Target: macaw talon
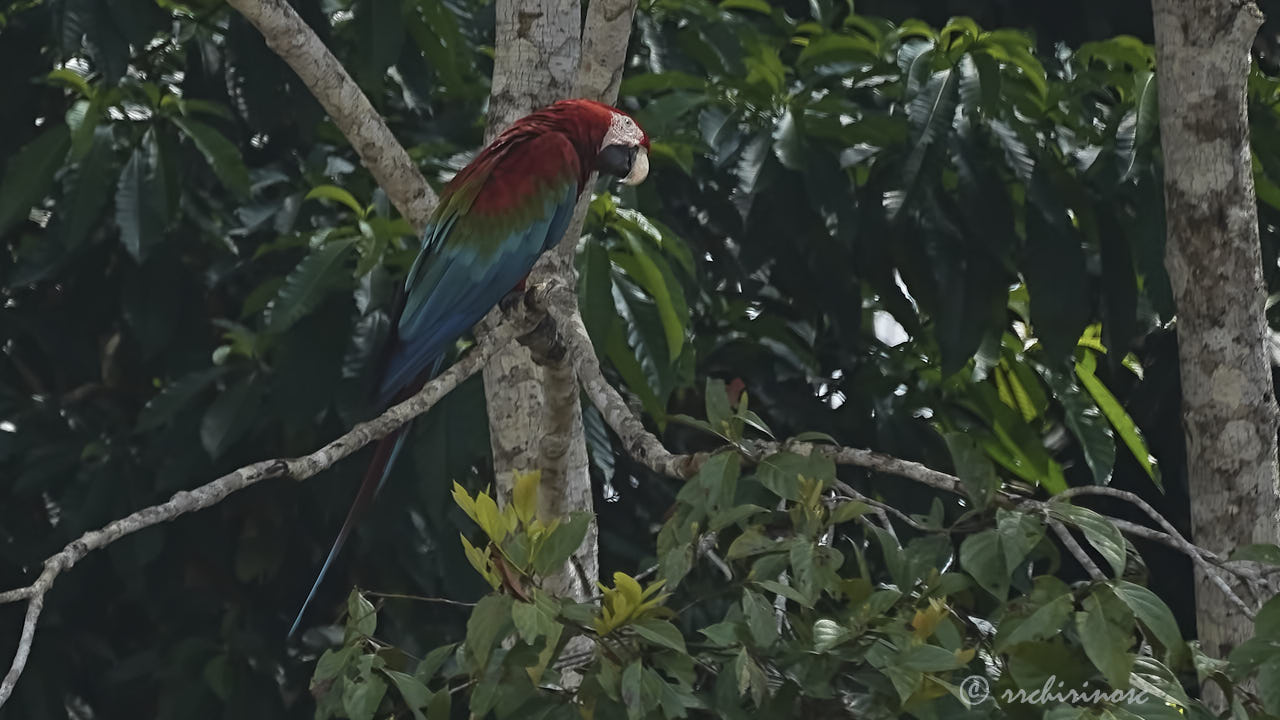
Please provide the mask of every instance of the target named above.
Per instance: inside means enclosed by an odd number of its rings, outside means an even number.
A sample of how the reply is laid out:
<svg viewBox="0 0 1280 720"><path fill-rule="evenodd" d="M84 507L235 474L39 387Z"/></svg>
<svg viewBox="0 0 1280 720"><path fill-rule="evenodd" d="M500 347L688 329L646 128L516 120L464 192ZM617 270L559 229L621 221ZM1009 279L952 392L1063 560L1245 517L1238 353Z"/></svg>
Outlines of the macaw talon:
<svg viewBox="0 0 1280 720"><path fill-rule="evenodd" d="M520 343L528 348L535 363L543 366L560 365L568 354L568 349L560 335L558 325L550 315L543 313L537 324L528 332L517 338Z"/></svg>
<svg viewBox="0 0 1280 720"><path fill-rule="evenodd" d="M523 281L521 285L506 294L499 302L499 307L504 315L510 315L523 303L526 296L526 292Z"/></svg>

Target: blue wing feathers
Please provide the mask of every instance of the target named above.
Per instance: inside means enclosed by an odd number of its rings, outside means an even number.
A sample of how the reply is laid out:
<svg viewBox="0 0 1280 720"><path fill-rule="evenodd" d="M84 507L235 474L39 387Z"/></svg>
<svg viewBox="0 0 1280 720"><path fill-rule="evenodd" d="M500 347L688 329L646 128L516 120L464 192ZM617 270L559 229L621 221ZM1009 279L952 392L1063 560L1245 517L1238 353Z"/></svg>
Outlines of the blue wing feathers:
<svg viewBox="0 0 1280 720"><path fill-rule="evenodd" d="M540 158L543 170L550 166L553 185L516 185L546 198L539 209L536 196L517 197L513 218L524 217L526 223L498 238L501 216L475 217L485 212L471 213L472 205L483 192L456 192L444 199L424 231L421 249L405 280L396 323L376 398L378 410L404 399L440 372L446 349L469 330L529 273L539 256L559 242L569 226L579 191L574 164L577 156L563 136L543 135L524 149L526 162L532 152ZM408 435L407 426L380 441L355 501L289 635L295 634L306 610L359 517L385 483ZM485 184L494 176L513 177L522 166L518 161L510 166L494 166L472 179ZM493 196L511 199L510 193Z"/></svg>
<svg viewBox="0 0 1280 720"><path fill-rule="evenodd" d="M381 403L409 382L473 326L527 274L542 252L556 244L564 234L572 215L577 193L576 186L570 186L555 203L549 202L538 221L509 235L499 243L494 257L485 258L471 246L456 247L445 242L436 247L432 257L426 257L431 251L426 249L406 280L405 306L396 329L397 342L392 349L378 395ZM458 224L452 219L441 227L455 228Z"/></svg>

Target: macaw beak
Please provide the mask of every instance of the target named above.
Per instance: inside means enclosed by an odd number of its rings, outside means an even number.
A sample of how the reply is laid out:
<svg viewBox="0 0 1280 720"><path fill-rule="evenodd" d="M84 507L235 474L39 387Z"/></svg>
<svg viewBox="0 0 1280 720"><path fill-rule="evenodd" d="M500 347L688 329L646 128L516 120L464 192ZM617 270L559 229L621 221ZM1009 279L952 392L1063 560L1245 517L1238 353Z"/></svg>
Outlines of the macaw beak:
<svg viewBox="0 0 1280 720"><path fill-rule="evenodd" d="M640 145L632 162L630 170L621 182L626 185L632 186L637 185L644 181L648 175L649 167L648 150Z"/></svg>

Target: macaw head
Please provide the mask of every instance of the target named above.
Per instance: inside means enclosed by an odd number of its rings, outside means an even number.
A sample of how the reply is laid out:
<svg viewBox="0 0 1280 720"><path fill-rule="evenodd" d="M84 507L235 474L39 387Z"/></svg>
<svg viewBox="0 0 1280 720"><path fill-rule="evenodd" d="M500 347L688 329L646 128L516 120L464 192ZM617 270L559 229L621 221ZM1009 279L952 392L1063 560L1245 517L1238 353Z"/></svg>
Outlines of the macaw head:
<svg viewBox="0 0 1280 720"><path fill-rule="evenodd" d="M618 178L626 185L636 185L644 181L649 171L649 138L633 117L621 110L599 102L583 99L558 101L543 111L561 118L573 128L574 143L586 160L590 160L590 169Z"/></svg>

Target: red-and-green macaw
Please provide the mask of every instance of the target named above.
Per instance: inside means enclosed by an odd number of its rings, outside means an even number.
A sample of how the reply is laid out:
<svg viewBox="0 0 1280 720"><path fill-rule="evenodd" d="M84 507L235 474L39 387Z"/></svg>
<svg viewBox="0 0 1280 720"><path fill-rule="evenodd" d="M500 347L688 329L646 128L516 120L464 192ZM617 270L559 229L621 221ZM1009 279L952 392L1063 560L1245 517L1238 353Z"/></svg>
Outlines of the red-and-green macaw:
<svg viewBox="0 0 1280 720"><path fill-rule="evenodd" d="M508 293L520 287L540 255L560 241L593 171L617 177L625 184L636 185L647 177L649 138L629 114L599 102L579 99L560 101L520 119L486 147L445 186L424 230L421 249L408 274L393 315L393 331L377 391L376 406L381 410L412 395L439 372L446 351ZM407 435L407 426L378 442L373 459L347 517L290 632L294 635L310 602L360 514L384 484Z"/></svg>

